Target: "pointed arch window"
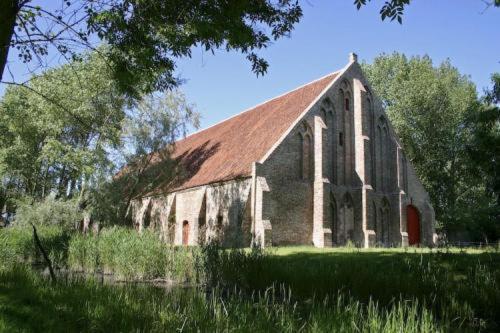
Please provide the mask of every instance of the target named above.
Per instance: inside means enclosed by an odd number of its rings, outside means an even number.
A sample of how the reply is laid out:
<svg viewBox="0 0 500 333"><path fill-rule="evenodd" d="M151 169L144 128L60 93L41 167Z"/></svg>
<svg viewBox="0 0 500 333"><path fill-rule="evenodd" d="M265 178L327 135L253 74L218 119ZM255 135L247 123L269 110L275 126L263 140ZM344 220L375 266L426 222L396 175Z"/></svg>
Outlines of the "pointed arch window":
<svg viewBox="0 0 500 333"><path fill-rule="evenodd" d="M310 133L306 133L302 138L302 176L303 180L307 180L311 179L312 159L312 141Z"/></svg>
<svg viewBox="0 0 500 333"><path fill-rule="evenodd" d="M330 224L332 240L332 244L336 244L338 241L338 230L337 209L337 205L334 194L331 191L330 196Z"/></svg>
<svg viewBox="0 0 500 333"><path fill-rule="evenodd" d="M300 169L301 171L300 176L302 180L308 180L312 179L313 165L313 149L312 132L307 124L303 123L302 129L299 134L300 140Z"/></svg>

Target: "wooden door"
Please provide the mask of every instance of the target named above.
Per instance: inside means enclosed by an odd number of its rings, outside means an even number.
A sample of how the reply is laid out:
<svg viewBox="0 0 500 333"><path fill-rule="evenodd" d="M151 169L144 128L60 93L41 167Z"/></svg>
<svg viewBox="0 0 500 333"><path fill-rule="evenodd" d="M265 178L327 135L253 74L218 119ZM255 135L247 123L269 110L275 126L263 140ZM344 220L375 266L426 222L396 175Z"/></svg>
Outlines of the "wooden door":
<svg viewBox="0 0 500 333"><path fill-rule="evenodd" d="M184 245L188 245L189 239L189 234L190 228L188 220L183 222L182 237L182 244Z"/></svg>
<svg viewBox="0 0 500 333"><path fill-rule="evenodd" d="M420 242L420 228L419 213L416 207L415 207L411 205L407 206L407 225L408 237L409 245L418 245Z"/></svg>

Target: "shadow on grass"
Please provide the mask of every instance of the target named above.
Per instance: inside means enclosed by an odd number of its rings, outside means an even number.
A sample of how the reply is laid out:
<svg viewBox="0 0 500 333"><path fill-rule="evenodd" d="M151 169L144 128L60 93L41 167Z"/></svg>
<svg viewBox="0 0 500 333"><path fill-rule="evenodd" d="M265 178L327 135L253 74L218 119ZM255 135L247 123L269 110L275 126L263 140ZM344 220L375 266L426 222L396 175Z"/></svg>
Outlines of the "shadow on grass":
<svg viewBox="0 0 500 333"><path fill-rule="evenodd" d="M295 298L304 301L336 296L341 292L365 304L372 300L389 309L396 300L416 300L442 320L457 321L457 328L463 322L465 326L494 330L500 327L500 252L469 253L400 251L388 250L366 251L356 249L332 251L319 251L304 249L285 249L272 250L257 264L238 268L237 277L239 285L246 285L251 290L263 290L270 285L283 285L291 289Z"/></svg>
<svg viewBox="0 0 500 333"><path fill-rule="evenodd" d="M22 268L17 268L12 270L2 272L0 276L0 331L59 332L96 331L147 331L151 329L158 314L147 309L148 304L151 308L153 304L160 303L165 294L165 290L151 287L128 286L106 286L92 280L80 280L60 281L54 286L47 280ZM184 292L183 289L176 292Z"/></svg>

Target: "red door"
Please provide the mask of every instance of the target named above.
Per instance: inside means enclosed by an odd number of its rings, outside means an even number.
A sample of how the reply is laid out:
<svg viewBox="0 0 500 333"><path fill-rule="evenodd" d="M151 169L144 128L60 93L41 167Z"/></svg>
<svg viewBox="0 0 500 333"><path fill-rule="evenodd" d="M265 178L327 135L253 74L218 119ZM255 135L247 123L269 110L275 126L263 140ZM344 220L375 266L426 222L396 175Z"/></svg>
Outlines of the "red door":
<svg viewBox="0 0 500 333"><path fill-rule="evenodd" d="M408 205L407 208L407 226L409 245L416 245L420 243L420 228L419 213L416 207L412 206L413 205Z"/></svg>
<svg viewBox="0 0 500 333"><path fill-rule="evenodd" d="M189 223L188 221L184 221L183 224L182 244L184 245L188 245L189 237Z"/></svg>

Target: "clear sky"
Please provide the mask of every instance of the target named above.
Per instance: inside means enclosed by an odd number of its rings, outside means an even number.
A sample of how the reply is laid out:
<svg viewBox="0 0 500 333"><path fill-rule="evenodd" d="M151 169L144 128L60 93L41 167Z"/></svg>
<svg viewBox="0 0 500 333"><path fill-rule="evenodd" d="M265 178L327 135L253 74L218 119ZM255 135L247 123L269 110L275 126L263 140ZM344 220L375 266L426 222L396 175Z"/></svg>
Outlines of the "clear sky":
<svg viewBox="0 0 500 333"><path fill-rule="evenodd" d="M500 8L491 8L484 12L485 4L480 0L413 0L411 5L407 7L402 25L392 22L382 22L378 12L384 1L376 0L357 12L352 0L301 0L304 16L289 38L278 40L261 54L268 60L270 66L266 75L258 78L251 72L249 62L242 55L220 51L213 56L200 48L194 49L192 58L178 61L178 74L187 81L181 88L202 115L201 127L207 127L257 104L341 68L347 64L349 52L354 51L359 55L360 61L370 62L381 53L401 52L409 56L428 54L436 64L448 58L462 73L470 76L480 92L488 86L491 73L500 71ZM16 72L22 70L20 66L14 66Z"/></svg>
<svg viewBox="0 0 500 333"><path fill-rule="evenodd" d="M309 0L301 2L305 14L289 39L281 39L262 53L270 64L268 72L264 77L257 78L250 70L250 65L242 55L228 54L222 51L213 56L198 49L193 52L193 58L179 63L179 72L187 81L182 88L191 101L195 102L202 117L202 128L211 125L257 104L345 66L348 60L349 51L357 52L360 61L370 62L381 53L401 52L407 55L429 55L436 64L448 58L462 73L470 76L480 92L489 85L491 72L500 72L500 9L492 8L481 14L485 6L481 0L414 0L405 13L403 24L382 22L378 12L383 1L377 0L357 12L352 0Z"/></svg>

